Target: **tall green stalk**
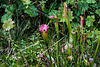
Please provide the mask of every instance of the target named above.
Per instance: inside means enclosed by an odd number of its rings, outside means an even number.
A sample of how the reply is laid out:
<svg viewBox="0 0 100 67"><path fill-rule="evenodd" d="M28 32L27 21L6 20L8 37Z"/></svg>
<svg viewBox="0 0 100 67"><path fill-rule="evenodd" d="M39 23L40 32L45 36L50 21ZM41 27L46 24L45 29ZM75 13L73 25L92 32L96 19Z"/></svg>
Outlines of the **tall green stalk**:
<svg viewBox="0 0 100 67"><path fill-rule="evenodd" d="M100 40L100 31L99 33L99 37L97 46L95 52L94 57L92 62L91 67L93 67L96 56L99 46Z"/></svg>
<svg viewBox="0 0 100 67"><path fill-rule="evenodd" d="M56 53L57 63L57 67L59 67L59 62L58 51L58 47L59 47L57 42L56 47ZM57 40L59 36L59 29L58 22L56 22L54 23L56 30L57 36Z"/></svg>

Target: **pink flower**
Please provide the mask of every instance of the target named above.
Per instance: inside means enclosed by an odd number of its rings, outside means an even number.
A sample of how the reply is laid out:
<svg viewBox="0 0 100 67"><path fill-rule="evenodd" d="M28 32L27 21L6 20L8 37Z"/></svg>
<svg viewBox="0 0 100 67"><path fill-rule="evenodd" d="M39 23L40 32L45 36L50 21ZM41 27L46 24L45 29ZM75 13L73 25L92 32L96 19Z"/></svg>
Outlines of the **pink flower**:
<svg viewBox="0 0 100 67"><path fill-rule="evenodd" d="M53 15L51 16L49 16L49 18L56 19L58 19L58 17L54 17Z"/></svg>
<svg viewBox="0 0 100 67"><path fill-rule="evenodd" d="M81 20L80 19L81 23L81 29L83 27L84 19L84 17L82 16L80 16Z"/></svg>
<svg viewBox="0 0 100 67"><path fill-rule="evenodd" d="M17 57L20 59L21 59L21 57Z"/></svg>
<svg viewBox="0 0 100 67"><path fill-rule="evenodd" d="M58 17L55 17L55 19L58 19Z"/></svg>
<svg viewBox="0 0 100 67"><path fill-rule="evenodd" d="M43 24L39 27L39 31L43 32L43 31L47 32L47 28L48 30L49 26L45 24Z"/></svg>
<svg viewBox="0 0 100 67"><path fill-rule="evenodd" d="M73 58L72 56L68 56L68 57L71 61Z"/></svg>
<svg viewBox="0 0 100 67"><path fill-rule="evenodd" d="M64 49L68 50L67 49L68 47L72 49L73 47L74 46L68 43L68 46L67 43L64 47Z"/></svg>
<svg viewBox="0 0 100 67"><path fill-rule="evenodd" d="M18 60L17 57L12 57L16 60Z"/></svg>
<svg viewBox="0 0 100 67"><path fill-rule="evenodd" d="M49 18L54 18L53 14L52 16L49 16Z"/></svg>
<svg viewBox="0 0 100 67"><path fill-rule="evenodd" d="M94 61L93 60L93 58L89 58L90 62Z"/></svg>
<svg viewBox="0 0 100 67"><path fill-rule="evenodd" d="M77 32L73 32L72 30L72 34L75 34Z"/></svg>

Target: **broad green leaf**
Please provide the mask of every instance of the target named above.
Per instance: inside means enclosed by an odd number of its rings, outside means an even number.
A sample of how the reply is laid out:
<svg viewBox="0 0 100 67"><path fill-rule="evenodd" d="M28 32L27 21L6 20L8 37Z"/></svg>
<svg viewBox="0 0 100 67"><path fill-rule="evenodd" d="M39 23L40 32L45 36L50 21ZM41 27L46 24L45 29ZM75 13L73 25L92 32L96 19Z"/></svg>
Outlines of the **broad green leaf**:
<svg viewBox="0 0 100 67"><path fill-rule="evenodd" d="M86 41L88 42L86 43L90 44L91 43L90 39Z"/></svg>
<svg viewBox="0 0 100 67"><path fill-rule="evenodd" d="M5 12L12 14L13 14L14 10L15 9L13 5L9 5L5 8Z"/></svg>
<svg viewBox="0 0 100 67"><path fill-rule="evenodd" d="M41 5L42 10L43 12L45 8L46 10L45 5L46 1L45 1L41 0L43 1L39 1Z"/></svg>
<svg viewBox="0 0 100 67"><path fill-rule="evenodd" d="M33 5L31 5L30 8L23 9L25 10L23 11L29 15L29 16L34 17L38 16L37 10L38 11L36 7Z"/></svg>
<svg viewBox="0 0 100 67"><path fill-rule="evenodd" d="M10 16L11 19L12 17L12 15L9 16L9 13L4 14L1 18L1 22L3 23L3 22L8 20Z"/></svg>
<svg viewBox="0 0 100 67"><path fill-rule="evenodd" d="M59 11L60 9L58 17L60 20L59 22L65 22L64 17L63 11L63 7L59 7Z"/></svg>
<svg viewBox="0 0 100 67"><path fill-rule="evenodd" d="M93 26L93 22L95 21L95 16L93 15L91 16L87 16L86 20L86 24L88 27Z"/></svg>
<svg viewBox="0 0 100 67"><path fill-rule="evenodd" d="M28 5L32 2L29 0L22 0L22 3Z"/></svg>
<svg viewBox="0 0 100 67"><path fill-rule="evenodd" d="M66 0L65 3L68 4L70 3L70 0Z"/></svg>
<svg viewBox="0 0 100 67"><path fill-rule="evenodd" d="M73 4L75 0L70 0L70 4Z"/></svg>
<svg viewBox="0 0 100 67"><path fill-rule="evenodd" d="M2 16L1 21L2 22L6 21L10 18L12 18L13 13L14 9L13 5L10 5L6 7L5 10L6 13Z"/></svg>
<svg viewBox="0 0 100 67"><path fill-rule="evenodd" d="M58 11L56 10L51 10L53 11L49 12L49 16L53 15L53 16L57 17L58 13Z"/></svg>
<svg viewBox="0 0 100 67"><path fill-rule="evenodd" d="M67 14L68 20L69 22L73 20L71 19L74 19L73 15L73 11L69 10L68 9ZM60 20L60 22L65 22L65 21L62 11L59 16Z"/></svg>
<svg viewBox="0 0 100 67"><path fill-rule="evenodd" d="M93 0L86 0L87 3L95 3L97 1Z"/></svg>
<svg viewBox="0 0 100 67"><path fill-rule="evenodd" d="M97 9L96 12L100 17L100 9Z"/></svg>
<svg viewBox="0 0 100 67"><path fill-rule="evenodd" d="M89 6L88 5L85 1L82 6L82 10L86 11L87 9L88 11Z"/></svg>
<svg viewBox="0 0 100 67"><path fill-rule="evenodd" d="M67 14L68 20L69 22L73 20L71 19L74 19L73 15L73 11L69 10L68 10Z"/></svg>
<svg viewBox="0 0 100 67"><path fill-rule="evenodd" d="M95 32L95 35L98 35L99 33L97 28L94 32Z"/></svg>

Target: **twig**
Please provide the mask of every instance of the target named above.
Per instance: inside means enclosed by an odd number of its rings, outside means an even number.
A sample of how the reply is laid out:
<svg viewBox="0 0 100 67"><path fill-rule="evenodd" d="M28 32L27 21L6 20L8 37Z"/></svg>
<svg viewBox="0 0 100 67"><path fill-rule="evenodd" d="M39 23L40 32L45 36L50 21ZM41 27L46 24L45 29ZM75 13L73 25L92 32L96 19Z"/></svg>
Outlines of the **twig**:
<svg viewBox="0 0 100 67"><path fill-rule="evenodd" d="M41 57L37 65L35 66L38 67L41 61Z"/></svg>
<svg viewBox="0 0 100 67"><path fill-rule="evenodd" d="M23 54L22 52L23 59L24 57L25 65L28 66L28 63L26 59Z"/></svg>
<svg viewBox="0 0 100 67"><path fill-rule="evenodd" d="M10 53L9 51L8 55L6 59L8 58L11 53L12 49L11 47ZM9 49L9 48L8 47L8 49Z"/></svg>

